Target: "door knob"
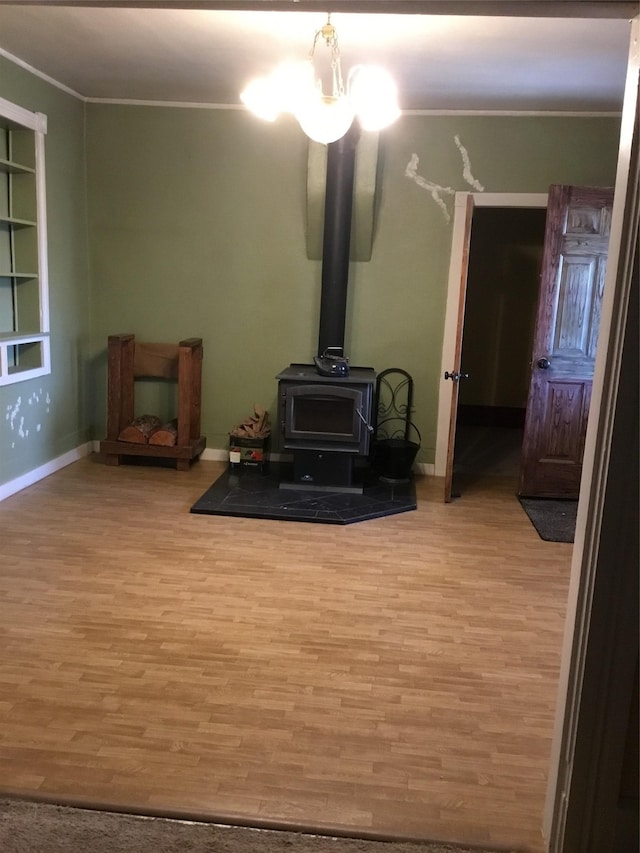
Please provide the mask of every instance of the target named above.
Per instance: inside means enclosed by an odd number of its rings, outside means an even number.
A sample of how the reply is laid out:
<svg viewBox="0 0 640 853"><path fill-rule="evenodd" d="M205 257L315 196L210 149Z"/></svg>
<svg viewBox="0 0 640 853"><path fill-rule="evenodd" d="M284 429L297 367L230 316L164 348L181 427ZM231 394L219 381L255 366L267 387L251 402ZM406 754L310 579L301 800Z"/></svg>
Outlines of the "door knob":
<svg viewBox="0 0 640 853"><path fill-rule="evenodd" d="M453 372L445 371L444 376L445 380L450 379L455 382L461 379L469 379L469 374L456 371Z"/></svg>
<svg viewBox="0 0 640 853"><path fill-rule="evenodd" d="M551 364L550 360L546 357L542 357L538 359L536 363L539 368L545 370L549 368Z"/></svg>

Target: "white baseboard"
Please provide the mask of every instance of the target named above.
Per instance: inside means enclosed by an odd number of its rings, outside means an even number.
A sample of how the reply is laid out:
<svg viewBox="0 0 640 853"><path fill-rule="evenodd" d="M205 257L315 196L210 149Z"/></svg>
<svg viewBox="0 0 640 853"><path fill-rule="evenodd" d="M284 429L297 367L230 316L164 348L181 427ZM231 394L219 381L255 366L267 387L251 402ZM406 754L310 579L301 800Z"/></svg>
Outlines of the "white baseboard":
<svg viewBox="0 0 640 853"><path fill-rule="evenodd" d="M415 463L413 467L414 472L421 475L426 476L434 476L435 472L435 467L434 463Z"/></svg>
<svg viewBox="0 0 640 853"><path fill-rule="evenodd" d="M39 481L72 463L90 454L94 448L94 442L89 442L76 448L15 479L0 485L0 502L29 486Z"/></svg>
<svg viewBox="0 0 640 853"><path fill-rule="evenodd" d="M227 449L206 448L201 455L202 460L215 461L228 461L229 457L229 453ZM413 466L414 473L427 476L434 476L435 467L433 463L415 463ZM273 453L269 453L269 460L274 462L287 461L291 460L291 454Z"/></svg>
<svg viewBox="0 0 640 853"><path fill-rule="evenodd" d="M229 462L229 449L205 448L201 455L201 459L208 461L220 461ZM275 462L286 461L291 459L290 455L271 452L267 455L269 460Z"/></svg>
<svg viewBox="0 0 640 853"><path fill-rule="evenodd" d="M199 457L206 461L223 461L227 462L229 459L229 453L228 449L209 448L205 448ZM93 452L98 453L100 452L100 441L94 441L92 447Z"/></svg>
<svg viewBox="0 0 640 853"><path fill-rule="evenodd" d="M45 464L11 481L0 485L0 502L29 486L39 481L72 463L94 452L98 453L100 448L100 441L92 441L80 446ZM228 461L229 455L229 449L205 448L201 455L202 459L208 461ZM432 477L434 473L434 465L429 463L417 463L412 467L415 473ZM274 461L282 461L288 458L285 454L272 453L269 458Z"/></svg>
<svg viewBox="0 0 640 853"><path fill-rule="evenodd" d="M222 461L229 462L229 449L205 448L202 453L200 458L206 461Z"/></svg>

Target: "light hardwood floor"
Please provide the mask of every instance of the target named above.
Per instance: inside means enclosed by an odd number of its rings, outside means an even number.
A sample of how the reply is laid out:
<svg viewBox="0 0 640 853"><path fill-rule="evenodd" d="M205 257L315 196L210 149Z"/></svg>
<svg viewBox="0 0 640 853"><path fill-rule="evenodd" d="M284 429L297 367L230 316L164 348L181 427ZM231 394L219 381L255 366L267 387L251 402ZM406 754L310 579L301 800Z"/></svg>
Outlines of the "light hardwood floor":
<svg viewBox="0 0 640 853"><path fill-rule="evenodd" d="M550 749L572 545L542 542L516 500L514 480L494 477L476 481L455 504L443 505L439 480L419 478L417 511L345 526L190 515L189 507L224 469L222 463L200 461L187 472L141 465L110 467L89 456L0 503L0 789L118 806L399 835L542 849L540 829Z"/></svg>

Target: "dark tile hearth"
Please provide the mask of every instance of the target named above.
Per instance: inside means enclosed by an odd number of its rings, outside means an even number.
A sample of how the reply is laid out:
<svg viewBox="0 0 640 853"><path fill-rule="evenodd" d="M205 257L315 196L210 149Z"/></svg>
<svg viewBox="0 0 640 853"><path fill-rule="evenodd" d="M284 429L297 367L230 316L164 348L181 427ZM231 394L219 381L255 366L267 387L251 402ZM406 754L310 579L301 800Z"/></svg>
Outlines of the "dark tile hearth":
<svg viewBox="0 0 640 853"><path fill-rule="evenodd" d="M191 508L191 513L202 514L335 524L348 524L417 509L415 483L387 484L371 476L363 483L363 494L357 494L334 491L329 487L324 491L309 491L296 488L280 488L280 482L287 482L291 480L289 464L272 462L264 473L247 468L238 472L227 469L199 499Z"/></svg>

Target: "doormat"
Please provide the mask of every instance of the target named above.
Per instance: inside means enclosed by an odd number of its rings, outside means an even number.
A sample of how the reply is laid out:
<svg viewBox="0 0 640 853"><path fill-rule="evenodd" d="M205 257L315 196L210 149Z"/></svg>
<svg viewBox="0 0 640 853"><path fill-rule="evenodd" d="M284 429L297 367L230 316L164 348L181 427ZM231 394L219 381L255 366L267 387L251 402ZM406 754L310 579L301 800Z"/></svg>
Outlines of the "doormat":
<svg viewBox="0 0 640 853"><path fill-rule="evenodd" d="M493 853L497 853L494 848L421 841L390 841L332 835L312 834L302 829L283 827L273 829L226 825L223 821L208 821L204 818L174 818L59 805L27 800L0 799L0 849L5 853L134 853L280 853L285 850L294 853Z"/></svg>
<svg viewBox="0 0 640 853"><path fill-rule="evenodd" d="M272 520L299 521L333 524L346 524L383 517L417 509L415 483L387 484L373 477L364 482L362 494L345 493L327 488L321 491L279 487L292 480L291 467L285 463L270 463L267 471L261 472L248 468L237 473L228 468L191 507L191 513L200 514L256 518Z"/></svg>
<svg viewBox="0 0 640 853"><path fill-rule="evenodd" d="M518 497L518 499L527 515L541 538L546 541L573 543L574 541L578 500L568 499L530 498Z"/></svg>

